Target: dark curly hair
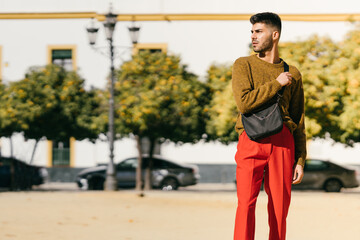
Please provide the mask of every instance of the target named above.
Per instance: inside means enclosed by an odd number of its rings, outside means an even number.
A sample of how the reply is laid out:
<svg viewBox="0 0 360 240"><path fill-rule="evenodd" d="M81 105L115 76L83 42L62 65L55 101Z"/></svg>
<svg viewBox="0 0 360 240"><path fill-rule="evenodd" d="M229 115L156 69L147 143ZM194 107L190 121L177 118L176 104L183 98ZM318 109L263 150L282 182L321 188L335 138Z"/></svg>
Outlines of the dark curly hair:
<svg viewBox="0 0 360 240"><path fill-rule="evenodd" d="M251 16L250 20L251 24L260 23L264 23L273 27L275 27L281 34L281 30L282 24L281 26L281 21L280 17L276 14L271 12L265 12L261 13L258 13L252 16Z"/></svg>

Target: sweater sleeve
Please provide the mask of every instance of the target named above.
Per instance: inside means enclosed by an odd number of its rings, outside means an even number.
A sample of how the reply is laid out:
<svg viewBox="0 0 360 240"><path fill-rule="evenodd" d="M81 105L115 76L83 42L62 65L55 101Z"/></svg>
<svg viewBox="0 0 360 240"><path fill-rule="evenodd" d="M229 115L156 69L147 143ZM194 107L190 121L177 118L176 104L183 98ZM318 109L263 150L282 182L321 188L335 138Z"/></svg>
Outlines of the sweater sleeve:
<svg viewBox="0 0 360 240"><path fill-rule="evenodd" d="M264 84L255 89L254 90L253 83L250 68L248 62L244 59L240 58L235 61L233 66L232 75L232 85L234 97L239 111L243 114L246 114L259 107L270 100L281 88L280 83L275 79Z"/></svg>
<svg viewBox="0 0 360 240"><path fill-rule="evenodd" d="M299 74L299 80L297 80L292 93L292 96L289 107L289 113L292 120L297 124L297 128L293 132L294 139L295 145L295 162L300 165L304 167L306 156L306 141L305 124L304 101L304 93L301 75Z"/></svg>

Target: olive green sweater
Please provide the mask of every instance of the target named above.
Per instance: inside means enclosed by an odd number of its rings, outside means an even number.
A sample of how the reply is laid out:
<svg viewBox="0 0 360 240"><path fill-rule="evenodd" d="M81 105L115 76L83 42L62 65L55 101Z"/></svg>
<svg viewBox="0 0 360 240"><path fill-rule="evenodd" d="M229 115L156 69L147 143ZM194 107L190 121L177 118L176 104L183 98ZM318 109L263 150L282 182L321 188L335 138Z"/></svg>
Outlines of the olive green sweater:
<svg viewBox="0 0 360 240"><path fill-rule="evenodd" d="M233 92L238 109L240 113L248 113L267 103L276 101L277 93L282 87L276 79L284 70L284 62L282 61L278 64L273 64L260 59L255 55L238 58L233 65L232 82ZM306 155L306 140L304 120L305 120L304 109L304 94L301 75L299 71L293 66L289 66L289 71L292 75L292 81L291 85L285 87L284 94L280 101L280 105L282 112L283 121L293 134L295 143L295 161L300 165L304 166ZM240 134L244 131L241 119L241 114L239 114L236 124L236 131Z"/></svg>

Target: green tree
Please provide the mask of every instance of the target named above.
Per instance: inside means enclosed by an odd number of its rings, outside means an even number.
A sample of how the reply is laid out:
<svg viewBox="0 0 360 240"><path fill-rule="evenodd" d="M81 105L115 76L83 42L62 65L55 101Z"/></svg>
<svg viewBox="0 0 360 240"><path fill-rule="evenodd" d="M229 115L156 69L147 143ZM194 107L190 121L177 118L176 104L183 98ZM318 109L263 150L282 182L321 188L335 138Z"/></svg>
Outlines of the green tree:
<svg viewBox="0 0 360 240"><path fill-rule="evenodd" d="M14 117L16 116L15 109L12 109L9 104L10 103L9 98L7 95L8 91L8 86L6 86L0 82L0 136L5 137L10 137L15 130L17 125L17 119Z"/></svg>
<svg viewBox="0 0 360 240"><path fill-rule="evenodd" d="M1 84L0 95L0 136L4 137L8 137L10 140L10 155L13 156L13 150L12 137L13 133L17 132L21 132L21 129L28 127L25 119L28 112L25 112L23 115L20 110L25 108L22 104L17 104L13 99L14 94L12 84L6 85Z"/></svg>
<svg viewBox="0 0 360 240"><path fill-rule="evenodd" d="M115 85L116 93L116 131L123 136L131 134L135 135L138 143L139 155L139 162L137 172L137 189L141 189L141 139L147 137L150 141L150 160L154 150L155 143L159 141L163 142L168 140L177 143L183 143L188 142L193 143L201 139L205 131L205 124L206 114L204 107L208 101L208 91L206 86L197 80L197 77L186 70L186 66L181 64L180 57L163 53L140 52L139 54L135 55L131 61L125 62L117 72L118 80ZM150 175L152 162L147 164L145 188L151 188Z"/></svg>
<svg viewBox="0 0 360 240"><path fill-rule="evenodd" d="M232 92L231 84L232 70L232 66L225 64L215 65L214 63L207 72L207 83L211 91L211 100L209 104L206 108L208 112L209 118L206 125L206 131L208 135L208 140L218 140L224 143L228 143L234 141L236 141L238 137L236 132L234 131L234 127L236 122L237 114L237 109L234 103L234 98Z"/></svg>
<svg viewBox="0 0 360 240"><path fill-rule="evenodd" d="M360 30L354 30L347 34L343 42L341 41L339 55L331 69L330 77L332 81L336 80L335 76L338 72L339 78L335 88L341 90L336 92L342 94L340 103L343 107L338 119L339 127L342 133L336 136L335 140L345 143L351 144L355 142L360 142L360 69Z"/></svg>
<svg viewBox="0 0 360 240"><path fill-rule="evenodd" d="M333 140L351 145L352 143L360 141L360 118L359 105L360 107L359 88L360 80L359 76L360 70L359 66L360 60L360 30L355 30L348 33L343 41L335 44L330 38L314 36L305 41L284 44L281 49L282 56L292 64L298 67L302 73L303 77L305 95L307 132L309 136L316 137L324 137L328 133Z"/></svg>
<svg viewBox="0 0 360 240"><path fill-rule="evenodd" d="M8 113L9 118L7 124L4 124L3 133L8 135L14 132L23 132L26 139L35 139L36 141L31 159L32 162L38 141L44 136L48 139L61 141L67 140L71 137L81 140L87 138L94 140L102 130L99 119L100 106L96 98L96 90L85 92L84 85L84 80L75 72L67 72L62 67L55 65L49 65L45 67L32 67L26 74L25 78L20 81L10 83L3 96L4 106L3 112Z"/></svg>
<svg viewBox="0 0 360 240"><path fill-rule="evenodd" d="M338 117L342 111L341 100L343 93L340 86L339 75L337 74L331 77L331 69L334 65L340 51L339 46L330 39L326 37L313 36L308 39L303 41L282 43L280 46L280 54L288 63L297 67L300 71L302 75L305 97L306 120L305 123L308 137L325 137L325 134L330 133L332 138L337 139L341 132L338 125Z"/></svg>
<svg viewBox="0 0 360 240"><path fill-rule="evenodd" d="M296 66L302 74L305 96L305 103L306 119L305 124L308 138L319 137L324 138L329 134L333 140L351 145L352 143L360 141L360 68L360 30L355 30L348 33L343 41L337 43L326 37L320 37L315 35L302 41L290 42L285 42L280 44L280 56L290 64ZM215 90L209 109L211 118L208 124L207 129L210 135L214 135L224 142L235 140L232 136L234 124L230 124L231 120L236 118L235 103L231 95L231 88L230 83L217 85L221 87L213 87ZM212 86L215 78L219 83L222 76L223 79L230 79L226 71L218 70L218 75L210 73L215 71L210 68L209 81Z"/></svg>
<svg viewBox="0 0 360 240"><path fill-rule="evenodd" d="M11 137L13 131L15 127L14 125L15 125L11 120L11 115L16 115L12 112L12 109L7 108L8 101L6 101L5 97L4 97L6 93L5 93L7 86L4 85L0 79L0 136L5 137ZM13 151L11 143L10 146L11 150L10 151L12 156Z"/></svg>

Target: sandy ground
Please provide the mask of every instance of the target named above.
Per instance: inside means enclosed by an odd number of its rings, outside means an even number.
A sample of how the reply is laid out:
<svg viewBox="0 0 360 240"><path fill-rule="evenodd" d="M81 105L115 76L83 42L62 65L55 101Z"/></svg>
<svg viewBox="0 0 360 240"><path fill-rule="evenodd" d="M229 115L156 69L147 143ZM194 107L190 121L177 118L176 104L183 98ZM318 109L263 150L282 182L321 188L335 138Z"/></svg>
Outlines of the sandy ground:
<svg viewBox="0 0 360 240"><path fill-rule="evenodd" d="M236 204L236 193L233 185L201 185L196 187L188 188L178 191L155 191L147 192L144 198L138 197L136 192L130 190L114 192L90 192L78 191L72 186L61 190L47 186L36 191L26 192L0 192L0 240L7 240L19 239L24 240L72 240L77 239L96 240L175 240L179 239L194 240L221 240L232 239ZM339 193L307 192L293 191L292 203L288 218L288 227L287 240L347 240L360 239L360 190ZM265 192L261 192L257 202L256 240L268 240L267 212L266 208L267 197Z"/></svg>

